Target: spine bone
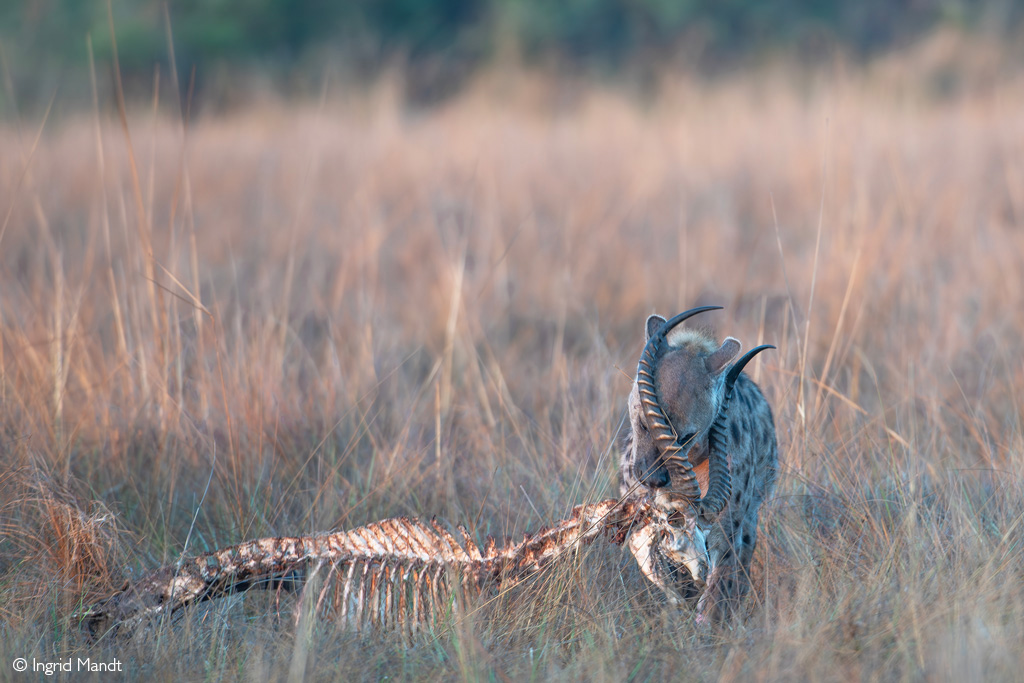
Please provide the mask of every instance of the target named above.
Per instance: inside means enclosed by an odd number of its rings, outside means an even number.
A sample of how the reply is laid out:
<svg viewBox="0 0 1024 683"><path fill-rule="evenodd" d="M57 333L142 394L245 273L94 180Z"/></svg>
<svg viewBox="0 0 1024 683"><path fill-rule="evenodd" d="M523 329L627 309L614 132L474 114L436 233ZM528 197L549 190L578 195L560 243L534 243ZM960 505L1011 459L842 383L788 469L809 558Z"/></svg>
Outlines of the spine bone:
<svg viewBox="0 0 1024 683"><path fill-rule="evenodd" d="M575 507L568 518L517 543L499 545L489 538L482 550L463 526L456 527L459 539L435 519L428 524L405 516L376 522L347 531L309 536L256 539L204 554L156 570L78 617L96 634L112 628L133 627L161 614L172 614L192 604L257 587L270 587L309 571L310 567L329 565L328 580L342 581L334 590L336 608L340 589L340 617L357 628L378 626L414 629L449 610L461 610L460 599L467 594L492 586L514 584L546 566L559 555L581 543L589 543L604 532L613 543L620 544L636 529L656 523L657 511L643 503L610 500Z"/></svg>

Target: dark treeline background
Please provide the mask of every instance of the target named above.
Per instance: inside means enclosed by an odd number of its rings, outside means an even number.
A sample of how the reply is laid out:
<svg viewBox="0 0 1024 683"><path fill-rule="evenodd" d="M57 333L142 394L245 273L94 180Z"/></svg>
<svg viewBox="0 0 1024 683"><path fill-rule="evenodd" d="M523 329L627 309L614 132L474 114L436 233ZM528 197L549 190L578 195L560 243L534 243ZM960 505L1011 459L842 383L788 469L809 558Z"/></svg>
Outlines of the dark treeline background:
<svg viewBox="0 0 1024 683"><path fill-rule="evenodd" d="M151 78L155 64L167 65L166 16L171 20L178 70L187 73L197 65L202 79L215 74L259 73L273 88L298 90L318 80L308 73L328 63L353 79L371 79L387 68L402 69L413 95L426 99L449 95L476 70L503 58L513 58L526 65L603 76L676 66L711 72L780 52L811 61L837 49L857 60L902 46L941 25L1011 37L1018 34L1024 14L1024 0L544 0L168 0L113 0L112 9L122 72L130 78ZM102 0L5 0L0 3L0 37L6 70L6 95L28 100L49 97L55 86L72 89L87 67L86 37L91 37L97 59L109 61L112 50L106 3Z"/></svg>

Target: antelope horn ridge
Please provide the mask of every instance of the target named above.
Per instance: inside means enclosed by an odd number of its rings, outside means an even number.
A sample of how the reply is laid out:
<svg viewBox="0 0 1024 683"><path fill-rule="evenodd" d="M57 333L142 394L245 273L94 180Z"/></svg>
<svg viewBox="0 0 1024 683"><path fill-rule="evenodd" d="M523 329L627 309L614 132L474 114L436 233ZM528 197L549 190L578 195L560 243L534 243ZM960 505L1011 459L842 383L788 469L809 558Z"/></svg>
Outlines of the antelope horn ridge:
<svg viewBox="0 0 1024 683"><path fill-rule="evenodd" d="M722 306L702 306L680 313L664 323L657 332L649 338L638 363L637 380L641 404L648 421L648 426L664 462L673 468L673 479L680 479L672 482L673 492L692 503L701 498L700 488L690 463L684 452L685 446L681 443L678 435L661 405L654 382L654 371L666 344L668 333L675 327L691 317L703 312L722 309Z"/></svg>
<svg viewBox="0 0 1024 683"><path fill-rule="evenodd" d="M728 439L726 428L727 412L735 383L746 364L762 351L777 348L772 345L761 345L749 351L731 366L726 376L724 396L722 406L709 432L709 459L708 470L709 482L707 494L701 501L699 515L707 523L715 522L733 491L726 450Z"/></svg>

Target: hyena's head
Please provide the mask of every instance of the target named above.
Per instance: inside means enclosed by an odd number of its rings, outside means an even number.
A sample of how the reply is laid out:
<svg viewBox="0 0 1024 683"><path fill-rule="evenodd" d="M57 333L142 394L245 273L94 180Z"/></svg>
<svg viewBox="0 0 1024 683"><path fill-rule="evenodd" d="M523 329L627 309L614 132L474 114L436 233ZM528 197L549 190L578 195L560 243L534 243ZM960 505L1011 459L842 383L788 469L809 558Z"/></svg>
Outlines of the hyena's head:
<svg viewBox="0 0 1024 683"><path fill-rule="evenodd" d="M663 411L683 448L680 456L685 458L691 449L707 442L708 432L723 403L725 392L725 369L740 351L740 342L730 337L719 345L707 329L684 329L677 325L665 334L664 347L656 358L652 371L655 394ZM672 468L665 458L664 439L658 439L657 418L649 414L642 399L643 378L639 372L628 399L630 427L621 461L621 494L651 495L657 501L659 491L672 486ZM650 341L666 323L664 318L653 314L646 322L646 341Z"/></svg>

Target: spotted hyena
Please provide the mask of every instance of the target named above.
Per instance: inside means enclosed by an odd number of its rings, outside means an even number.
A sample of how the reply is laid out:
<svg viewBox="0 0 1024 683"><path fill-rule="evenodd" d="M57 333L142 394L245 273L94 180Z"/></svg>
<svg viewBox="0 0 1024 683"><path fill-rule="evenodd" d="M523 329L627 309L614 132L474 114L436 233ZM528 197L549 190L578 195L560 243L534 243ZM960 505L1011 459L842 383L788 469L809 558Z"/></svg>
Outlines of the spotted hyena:
<svg viewBox="0 0 1024 683"><path fill-rule="evenodd" d="M720 344L708 330L681 328L681 321L712 306L681 313L668 323L658 315L646 320L646 345L628 403L630 427L621 461L621 493L627 497L647 497L658 507L672 510L686 531L683 552L666 572L676 597L697 600L698 621L724 615L749 589L749 566L756 542L760 504L774 491L778 461L776 435L771 407L756 384L740 369L762 346L735 362L741 343L730 337Z"/></svg>

